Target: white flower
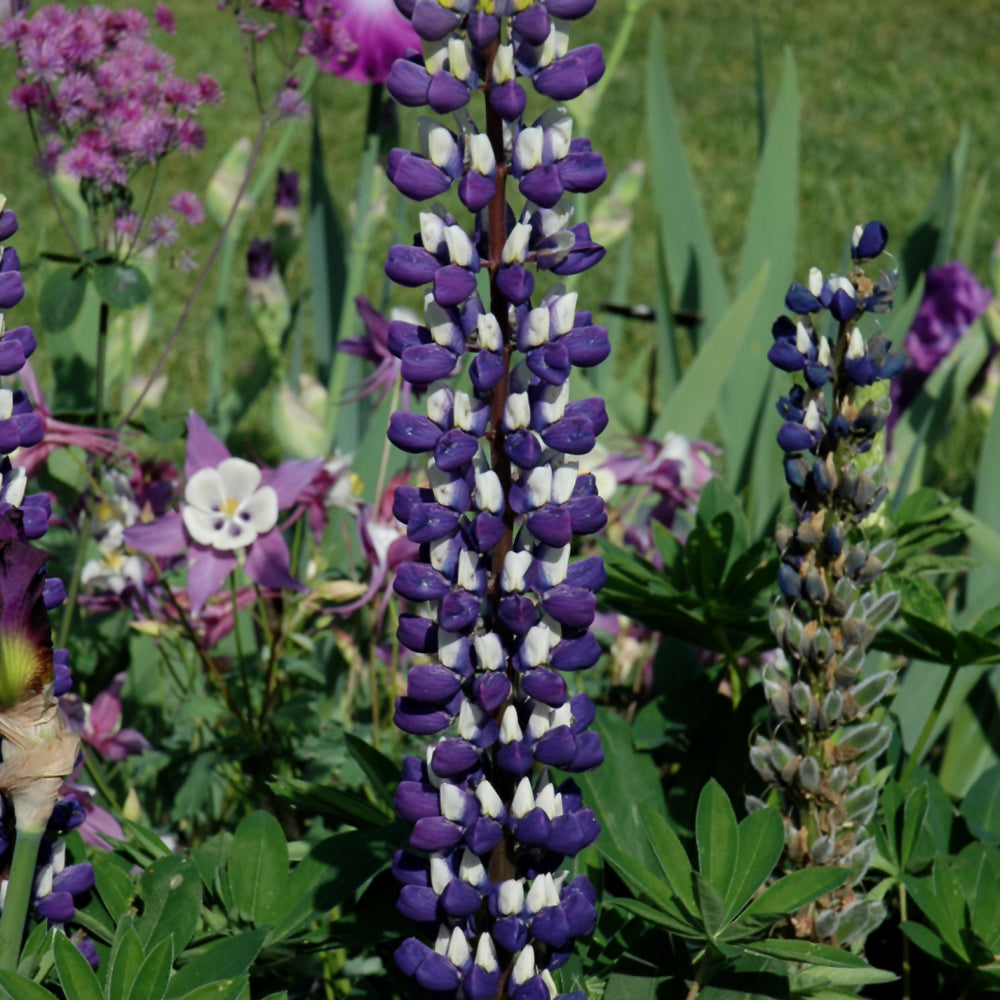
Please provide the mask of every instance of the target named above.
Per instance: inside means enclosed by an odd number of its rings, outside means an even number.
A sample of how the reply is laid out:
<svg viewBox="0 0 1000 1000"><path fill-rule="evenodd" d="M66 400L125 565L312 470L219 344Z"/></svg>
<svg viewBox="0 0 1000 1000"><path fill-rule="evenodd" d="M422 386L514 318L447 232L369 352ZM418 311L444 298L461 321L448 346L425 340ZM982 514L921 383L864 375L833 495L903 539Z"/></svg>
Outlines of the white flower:
<svg viewBox="0 0 1000 1000"><path fill-rule="evenodd" d="M269 486L261 486L262 471L251 462L238 458L226 458L218 466L199 469L187 483L182 514L185 527L196 542L220 550L229 551L248 547L261 535L276 527L278 512L277 492Z"/></svg>

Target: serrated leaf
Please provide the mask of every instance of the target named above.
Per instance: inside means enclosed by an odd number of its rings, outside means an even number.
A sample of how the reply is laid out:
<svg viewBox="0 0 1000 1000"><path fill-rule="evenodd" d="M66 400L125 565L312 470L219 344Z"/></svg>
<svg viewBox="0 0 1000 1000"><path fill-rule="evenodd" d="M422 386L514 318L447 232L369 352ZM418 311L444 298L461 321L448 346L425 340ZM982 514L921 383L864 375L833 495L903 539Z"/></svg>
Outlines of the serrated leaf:
<svg viewBox="0 0 1000 1000"><path fill-rule="evenodd" d="M280 824L272 815L258 810L242 820L235 832L229 855L227 875L233 903L258 924L274 923L276 911L281 910L288 876L288 846Z"/></svg>
<svg viewBox="0 0 1000 1000"><path fill-rule="evenodd" d="M93 279L96 290L102 302L114 309L126 311L134 308L149 300L150 288L148 280L143 272L134 266L117 262L96 264L93 268Z"/></svg>
<svg viewBox="0 0 1000 1000"><path fill-rule="evenodd" d="M56 968L64 993L75 1000L103 1000L103 995L96 975L84 957L72 942L64 934L56 934L53 944Z"/></svg>
<svg viewBox="0 0 1000 1000"><path fill-rule="evenodd" d="M74 268L60 267L53 271L46 279L42 286L39 299L39 314L44 329L49 332L60 332L71 326L81 310L86 292L87 280L87 272Z"/></svg>
<svg viewBox="0 0 1000 1000"><path fill-rule="evenodd" d="M712 779L705 785L699 798L695 822L695 831L700 873L713 887L721 899L726 900L734 875L739 845L738 830L734 811L726 793L718 782Z"/></svg>
<svg viewBox="0 0 1000 1000"><path fill-rule="evenodd" d="M778 809L767 808L751 813L738 826L738 848L733 879L726 897L727 907L726 919L730 920L737 915L769 877L781 856L784 844L784 826Z"/></svg>

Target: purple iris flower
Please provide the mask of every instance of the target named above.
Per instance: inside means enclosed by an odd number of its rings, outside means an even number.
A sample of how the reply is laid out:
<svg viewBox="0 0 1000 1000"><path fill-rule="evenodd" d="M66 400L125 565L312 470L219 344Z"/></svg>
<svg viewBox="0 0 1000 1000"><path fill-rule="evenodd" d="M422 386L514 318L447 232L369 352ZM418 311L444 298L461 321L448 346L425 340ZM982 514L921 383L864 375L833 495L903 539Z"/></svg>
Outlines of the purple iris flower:
<svg viewBox="0 0 1000 1000"><path fill-rule="evenodd" d="M994 299L991 291L981 285L973 273L959 260L927 270L923 300L903 343L909 361L900 377L891 383L892 409L890 427L913 401L929 376L953 349L975 320L984 313Z"/></svg>
<svg viewBox="0 0 1000 1000"><path fill-rule="evenodd" d="M277 525L279 511L291 508L322 466L322 460L289 461L272 470L232 456L224 444L211 433L203 419L193 411L188 416L188 446L185 467L187 484L180 512L172 512L148 524L134 525L125 532L125 542L139 551L151 556L175 558L186 552L188 568L188 589L193 615L199 615L207 602L241 561L248 577L262 586L275 589L305 589L290 573L290 553Z"/></svg>

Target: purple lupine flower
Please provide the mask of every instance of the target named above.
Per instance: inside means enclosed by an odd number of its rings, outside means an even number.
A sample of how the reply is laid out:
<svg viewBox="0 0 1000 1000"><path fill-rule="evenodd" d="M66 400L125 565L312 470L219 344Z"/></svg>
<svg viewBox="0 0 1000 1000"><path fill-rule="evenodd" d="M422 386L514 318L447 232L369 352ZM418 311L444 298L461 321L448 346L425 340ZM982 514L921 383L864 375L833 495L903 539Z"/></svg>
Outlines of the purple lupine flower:
<svg viewBox="0 0 1000 1000"><path fill-rule="evenodd" d="M991 291L981 285L973 273L961 261L952 261L944 266L928 268L922 301L903 343L908 361L899 379L894 380L891 386L893 407L890 427L912 402L929 376L952 350L975 320L984 313L994 299Z"/></svg>
<svg viewBox="0 0 1000 1000"><path fill-rule="evenodd" d="M278 512L291 507L322 465L321 460L289 461L272 470L232 456L223 443L211 433L203 419L192 411L188 418L188 445L185 469L187 480L181 512L171 512L149 523L134 525L124 533L126 543L140 552L157 557L175 558L186 552L188 568L188 590L193 614L198 617L205 604L242 560L246 575L262 586L277 589L305 589L290 573L290 552L277 526Z"/></svg>
<svg viewBox="0 0 1000 1000"><path fill-rule="evenodd" d="M585 879L567 880L561 863L595 840L600 827L570 778L556 786L539 774L548 766L575 773L598 767L603 755L597 734L589 730L596 708L585 694L570 695L563 673L592 667L602 652L590 628L605 575L600 558L570 561L572 537L601 527L606 517L594 477L578 468L608 421L603 399L569 400L571 368L598 365L609 353L608 335L567 290L544 275L578 273L604 255L584 224L571 225L570 193L594 190L604 178L604 164L561 109L545 112L529 125L521 119L527 99L521 81L530 78L540 93L565 99L578 95L604 72L598 47L570 50L562 22L587 12L593 1L553 0L480 9L472 3L396 0L425 43L424 54L397 61L386 85L400 102L445 113L464 107L477 87L485 90L486 127L469 120L459 135L436 121L422 121L417 152L393 150L386 173L401 193L420 201L456 186L460 202L478 217L471 228L440 206L422 212L413 245L392 247L385 272L400 285L425 289L422 319L389 323L385 341L407 383L425 390L426 411L393 413L387 435L399 449L428 456L428 485L397 487L392 508L420 555L397 568L393 589L414 608L400 616L397 638L422 659L408 669L406 694L396 702L395 724L416 737L439 737L422 758L407 757L396 796L397 813L413 825L408 848L395 856L393 869L402 885L397 909L430 931L430 938L410 937L396 950L397 965L426 989L483 1000L499 995L528 999L556 995L552 972L567 960L575 938L592 932L597 894ZM488 308L479 296L480 283L490 287ZM452 383L466 369L469 381Z"/></svg>

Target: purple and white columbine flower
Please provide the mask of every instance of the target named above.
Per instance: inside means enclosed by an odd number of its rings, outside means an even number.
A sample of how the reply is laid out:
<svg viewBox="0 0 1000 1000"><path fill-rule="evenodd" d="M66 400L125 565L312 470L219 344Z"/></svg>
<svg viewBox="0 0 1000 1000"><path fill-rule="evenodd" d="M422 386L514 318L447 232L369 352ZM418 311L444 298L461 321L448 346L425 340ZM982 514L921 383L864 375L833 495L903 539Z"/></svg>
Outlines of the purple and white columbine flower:
<svg viewBox="0 0 1000 1000"><path fill-rule="evenodd" d="M598 46L569 50L565 21L589 12L594 0L544 0L490 5L432 0L396 0L423 40L423 54L396 62L387 86L400 103L446 113L466 107L475 91L485 94L484 127L465 114L458 134L434 119L420 120L418 152L392 150L386 172L401 193L420 202L456 186L459 200L476 218L467 226L440 205L423 212L413 245L392 247L385 270L399 285L424 288L423 322L392 321L387 332L387 349L400 360L403 380L425 391L426 413L393 413L388 436L402 451L428 456L428 486L397 487L393 509L420 557L397 568L393 588L414 610L401 616L396 636L414 655L394 718L400 728L419 737L442 735L421 757L407 757L396 797L397 813L414 825L407 850L397 853L392 869L403 884L397 909L429 933L408 938L396 951L397 964L425 989L472 1000L548 1000L558 992L551 974L568 959L574 939L593 931L597 893L584 877L569 878L561 863L595 840L600 827L572 779L553 785L547 770L587 771L603 758L599 737L589 730L596 708L584 694L571 695L562 673L592 667L602 652L590 629L605 569L599 557L570 561L573 536L603 528L607 516L593 476L578 466L608 422L603 399L570 400L570 370L597 364L609 355L608 334L560 283L536 290L536 276L576 274L603 256L584 223L573 224L568 193L592 191L605 179L604 161L573 128L565 109L554 108L525 123L524 79L543 95L569 101L598 79L604 69ZM477 293L481 276L489 286L488 308Z"/></svg>
<svg viewBox="0 0 1000 1000"><path fill-rule="evenodd" d="M323 464L321 459L283 462L277 469L263 469L243 459L233 457L223 443L210 432L202 417L192 411L188 418L188 446L185 468L187 483L180 512L173 511L147 524L135 524L125 532L125 541L133 548L150 556L174 558L186 552L188 567L188 590L192 612L196 617L240 562L248 578L267 588L302 590L303 586L290 573L290 553L277 525L279 511L291 508Z"/></svg>

